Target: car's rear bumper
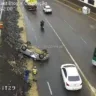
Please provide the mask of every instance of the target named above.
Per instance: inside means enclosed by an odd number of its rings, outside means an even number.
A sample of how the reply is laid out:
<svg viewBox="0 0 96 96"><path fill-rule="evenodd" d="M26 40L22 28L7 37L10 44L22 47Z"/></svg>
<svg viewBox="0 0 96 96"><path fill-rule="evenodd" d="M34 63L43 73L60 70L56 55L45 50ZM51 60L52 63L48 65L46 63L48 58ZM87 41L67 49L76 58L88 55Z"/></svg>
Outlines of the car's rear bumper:
<svg viewBox="0 0 96 96"><path fill-rule="evenodd" d="M52 13L52 11L45 11L45 13Z"/></svg>
<svg viewBox="0 0 96 96"><path fill-rule="evenodd" d="M72 91L77 90L78 90L82 89L82 85L74 87L72 87L66 86L66 89L69 90L74 90Z"/></svg>
<svg viewBox="0 0 96 96"><path fill-rule="evenodd" d="M37 5L25 5L28 10L36 10L37 9Z"/></svg>

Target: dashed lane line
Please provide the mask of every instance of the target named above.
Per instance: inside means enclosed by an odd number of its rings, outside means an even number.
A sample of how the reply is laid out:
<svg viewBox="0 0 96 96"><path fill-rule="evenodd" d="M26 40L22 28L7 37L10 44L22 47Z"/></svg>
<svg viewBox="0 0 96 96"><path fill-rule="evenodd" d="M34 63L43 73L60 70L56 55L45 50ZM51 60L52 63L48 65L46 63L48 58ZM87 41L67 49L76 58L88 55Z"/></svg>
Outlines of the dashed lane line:
<svg viewBox="0 0 96 96"><path fill-rule="evenodd" d="M81 37L81 40L86 44L88 43Z"/></svg>
<svg viewBox="0 0 96 96"><path fill-rule="evenodd" d="M51 87L48 81L47 82L48 88L51 95L53 95Z"/></svg>

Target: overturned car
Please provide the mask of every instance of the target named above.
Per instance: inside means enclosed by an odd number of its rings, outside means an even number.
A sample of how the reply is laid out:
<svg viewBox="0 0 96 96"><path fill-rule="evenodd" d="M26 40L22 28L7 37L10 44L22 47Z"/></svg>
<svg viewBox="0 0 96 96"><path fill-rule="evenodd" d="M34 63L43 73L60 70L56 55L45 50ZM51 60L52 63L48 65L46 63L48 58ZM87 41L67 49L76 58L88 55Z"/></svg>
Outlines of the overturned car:
<svg viewBox="0 0 96 96"><path fill-rule="evenodd" d="M40 51L39 52L35 50L35 48L28 49L27 46L23 45L20 49L20 52L24 54L25 55L29 56L30 57L34 60L38 60L42 61L47 60L49 59L49 55L46 49L40 50L41 49L36 49Z"/></svg>

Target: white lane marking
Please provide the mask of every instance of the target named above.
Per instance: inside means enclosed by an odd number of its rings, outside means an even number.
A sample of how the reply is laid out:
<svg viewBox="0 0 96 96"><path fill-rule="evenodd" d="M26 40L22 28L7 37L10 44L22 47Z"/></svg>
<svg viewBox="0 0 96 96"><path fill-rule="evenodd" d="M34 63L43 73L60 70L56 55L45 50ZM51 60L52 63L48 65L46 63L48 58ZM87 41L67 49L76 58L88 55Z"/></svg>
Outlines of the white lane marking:
<svg viewBox="0 0 96 96"><path fill-rule="evenodd" d="M47 84L51 95L53 95L49 82L47 80Z"/></svg>
<svg viewBox="0 0 96 96"><path fill-rule="evenodd" d="M47 22L52 29L53 31L60 41L65 49L72 60L80 72L84 79L88 85L88 86L93 93L95 94L95 89L90 83L87 79L82 71L73 57L63 42L53 27L47 19L47 18L44 17ZM93 89L94 89L94 90L93 91Z"/></svg>
<svg viewBox="0 0 96 96"><path fill-rule="evenodd" d="M65 20L63 21L66 22L69 27L74 31L76 30Z"/></svg>
<svg viewBox="0 0 96 96"><path fill-rule="evenodd" d="M0 11L1 11L0 14L0 21L1 19L3 10L4 4L4 0L3 0L2 4L3 4Z"/></svg>
<svg viewBox="0 0 96 96"><path fill-rule="evenodd" d="M81 36L82 41L87 44L87 43Z"/></svg>
<svg viewBox="0 0 96 96"><path fill-rule="evenodd" d="M65 20L62 21L66 22L69 27L74 31L77 31ZM52 3L58 6L61 6L57 4L58 3Z"/></svg>

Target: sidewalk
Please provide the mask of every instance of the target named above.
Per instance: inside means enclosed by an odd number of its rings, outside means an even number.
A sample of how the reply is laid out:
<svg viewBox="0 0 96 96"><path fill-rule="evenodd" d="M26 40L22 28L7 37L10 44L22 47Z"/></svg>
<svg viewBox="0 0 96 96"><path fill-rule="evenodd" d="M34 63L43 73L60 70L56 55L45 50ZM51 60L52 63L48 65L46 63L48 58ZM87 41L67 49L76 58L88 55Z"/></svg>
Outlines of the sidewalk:
<svg viewBox="0 0 96 96"><path fill-rule="evenodd" d="M82 6L78 5L80 4L76 5L75 3L71 2L68 0L57 0L65 4L70 7L74 10L80 13L82 12ZM91 12L88 16L94 19L95 21L96 19L96 13Z"/></svg>

